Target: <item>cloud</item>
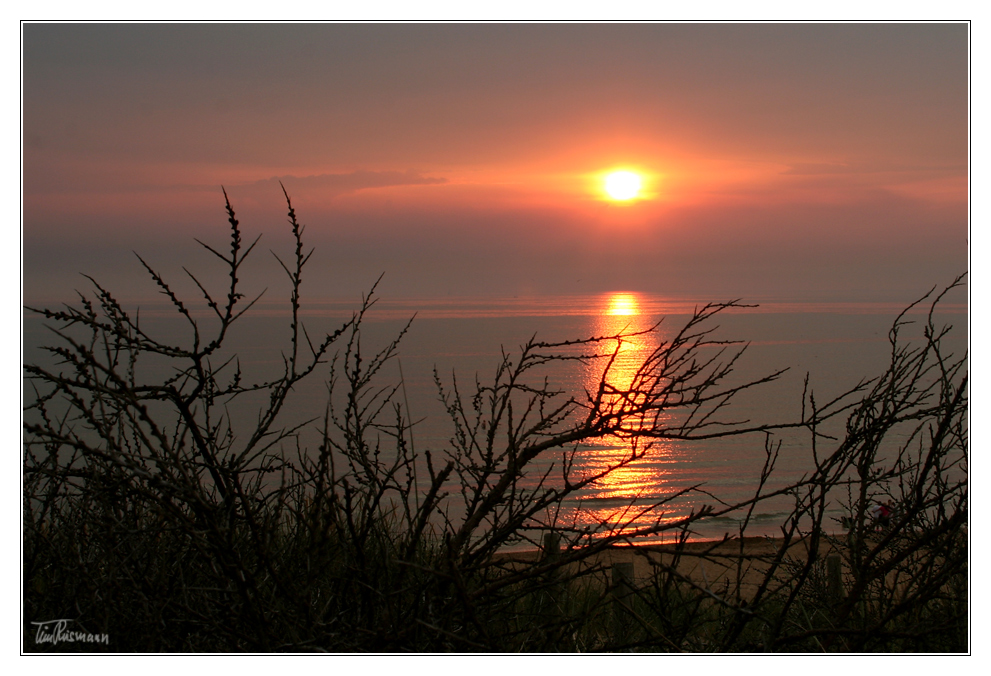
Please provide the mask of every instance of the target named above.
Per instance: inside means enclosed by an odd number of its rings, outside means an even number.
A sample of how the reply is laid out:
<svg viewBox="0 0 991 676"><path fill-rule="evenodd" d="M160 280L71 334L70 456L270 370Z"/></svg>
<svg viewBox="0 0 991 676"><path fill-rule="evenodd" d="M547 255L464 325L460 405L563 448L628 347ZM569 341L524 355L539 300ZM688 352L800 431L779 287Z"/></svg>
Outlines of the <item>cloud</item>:
<svg viewBox="0 0 991 676"><path fill-rule="evenodd" d="M425 176L414 170L400 171L374 171L359 170L347 173L323 174L300 177L292 175L271 178L243 185L240 187L258 186L275 184L281 181L288 191L305 191L318 190L328 195L334 196L356 192L361 190L388 187L419 185L437 185L447 183L447 178Z"/></svg>
<svg viewBox="0 0 991 676"><path fill-rule="evenodd" d="M781 175L832 175L845 174L849 175L862 174L895 173L910 173L944 175L965 171L965 167L947 165L943 166L935 165L926 166L920 165L904 165L891 163L873 162L852 162L848 163L832 162L825 163L792 163L787 170L783 171Z"/></svg>
<svg viewBox="0 0 991 676"><path fill-rule="evenodd" d="M812 175L835 174L861 173L865 170L861 167L855 167L848 164L830 163L795 163L787 170L781 173L787 175Z"/></svg>

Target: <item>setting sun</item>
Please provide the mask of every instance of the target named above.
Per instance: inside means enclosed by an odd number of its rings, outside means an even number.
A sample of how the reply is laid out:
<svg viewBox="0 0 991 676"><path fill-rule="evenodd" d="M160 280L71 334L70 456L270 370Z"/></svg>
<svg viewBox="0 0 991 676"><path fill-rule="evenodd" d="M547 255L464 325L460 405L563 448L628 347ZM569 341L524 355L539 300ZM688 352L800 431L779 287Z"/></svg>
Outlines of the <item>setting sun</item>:
<svg viewBox="0 0 991 676"><path fill-rule="evenodd" d="M642 186L642 178L637 174L630 171L615 171L608 174L605 179L605 190L611 199L619 201L628 201L638 196Z"/></svg>

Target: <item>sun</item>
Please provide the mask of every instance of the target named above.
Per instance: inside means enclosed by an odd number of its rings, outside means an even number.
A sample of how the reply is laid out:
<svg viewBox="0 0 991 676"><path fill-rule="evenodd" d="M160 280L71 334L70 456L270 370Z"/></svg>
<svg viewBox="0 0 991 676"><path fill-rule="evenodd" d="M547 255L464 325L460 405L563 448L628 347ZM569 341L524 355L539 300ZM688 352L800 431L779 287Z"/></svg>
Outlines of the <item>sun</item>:
<svg viewBox="0 0 991 676"><path fill-rule="evenodd" d="M605 176L605 190L611 199L618 201L628 201L637 197L641 191L642 185L642 179L640 175L631 171L621 170L623 171L613 171Z"/></svg>

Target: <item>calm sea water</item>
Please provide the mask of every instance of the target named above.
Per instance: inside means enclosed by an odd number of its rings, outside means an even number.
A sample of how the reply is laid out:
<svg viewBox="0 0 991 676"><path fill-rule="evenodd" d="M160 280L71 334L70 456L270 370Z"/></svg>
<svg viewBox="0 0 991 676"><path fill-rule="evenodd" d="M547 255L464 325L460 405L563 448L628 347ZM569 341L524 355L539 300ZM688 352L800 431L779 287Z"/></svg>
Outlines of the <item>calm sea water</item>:
<svg viewBox="0 0 991 676"><path fill-rule="evenodd" d="M609 377L614 384L628 380L637 362L687 322L696 304L642 294L619 292L611 294L538 298L381 300L366 318L361 336L366 354L385 344L415 315L397 356L382 373L383 383L398 382L401 369L406 387L396 395L409 403L415 449L441 456L449 447L454 428L441 405L434 380L434 369L448 388L456 378L462 394L470 398L475 382L492 383L503 352L513 355L530 338L552 342L643 330L663 319L657 331L625 342ZM803 383L807 373L817 401L823 403L884 370L890 351L888 331L901 305L768 302L756 308L736 309L717 316L708 326L718 328L712 337L749 343L731 382L740 383L782 369L790 369L777 381L743 393L722 415L722 420L779 423L795 421L801 414ZM635 519L633 525L644 525L657 519L677 519L705 505L737 502L752 494L765 456L765 436L757 434L729 439L655 444L644 458L584 490L557 516L562 523L614 525L629 518L631 499L656 500L695 486L700 488L658 511ZM237 353L247 380L258 381L278 374L289 339L288 317L275 305L259 305L231 336L230 349ZM328 368L322 367L293 393L286 415L286 424L324 416ZM781 487L811 469L811 456L807 436L791 433L776 436L782 443L781 457L769 488ZM602 366L566 361L552 363L537 375L565 391L579 394L596 383ZM628 455L629 445L607 438L579 448L573 476L598 471ZM357 305L352 301L311 302L304 321L313 338L339 325ZM160 303L142 305L142 324L147 331L172 340L186 331ZM763 504L753 515L748 535L775 534L789 506L786 498ZM966 349L966 307L959 302L945 305L937 320L955 325L952 345L959 354ZM46 360L38 348L47 338L39 320L27 315L24 330L25 360ZM699 539L737 532L738 518L704 520L696 530ZM529 475L529 488L545 473L560 474L561 454L537 459ZM236 429L249 425L257 411L242 407L232 412ZM315 447L317 434L311 425L302 435L303 446ZM906 337L920 335L919 325L904 330ZM830 510L838 518L842 506L837 502ZM926 317L915 313L908 318L922 322Z"/></svg>

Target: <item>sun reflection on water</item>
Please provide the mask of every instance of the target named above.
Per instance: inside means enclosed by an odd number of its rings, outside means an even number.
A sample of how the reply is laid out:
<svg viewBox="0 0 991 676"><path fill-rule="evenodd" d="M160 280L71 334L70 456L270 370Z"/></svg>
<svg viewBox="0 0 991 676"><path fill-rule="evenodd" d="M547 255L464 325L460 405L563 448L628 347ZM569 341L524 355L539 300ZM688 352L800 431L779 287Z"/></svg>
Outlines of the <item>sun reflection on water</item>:
<svg viewBox="0 0 991 676"><path fill-rule="evenodd" d="M615 526L629 519L638 509L630 510L631 501L638 498L643 502L662 494L669 479L665 446L637 436L634 427L625 434L597 439L595 445L583 450L579 472L586 476L600 473L629 459L633 453L645 453L644 457L615 469L589 486L584 493L576 518L579 524L606 523ZM600 352L614 354L613 359L603 358L590 364L584 375L585 388L594 398L603 381L612 388L603 395L603 407L616 410L623 405L624 398L644 383L641 365L658 346L661 336L658 331L650 332L657 319L641 313L641 303L636 293L613 293L603 299L601 315L590 318L592 333L597 336L616 338L602 342ZM651 522L661 515L645 516ZM632 525L643 526L647 522L638 522Z"/></svg>
<svg viewBox="0 0 991 676"><path fill-rule="evenodd" d="M619 390L628 390L636 377L639 367L658 345L658 333L646 333L655 323L653 318L641 314L639 298L631 292L610 294L602 305L604 309L600 315L591 317L593 334L603 337L617 336L615 340L604 341L601 347L602 352L616 351L616 355L611 364L605 359L594 362L585 375L585 385L591 393L596 391L606 369L606 382Z"/></svg>

